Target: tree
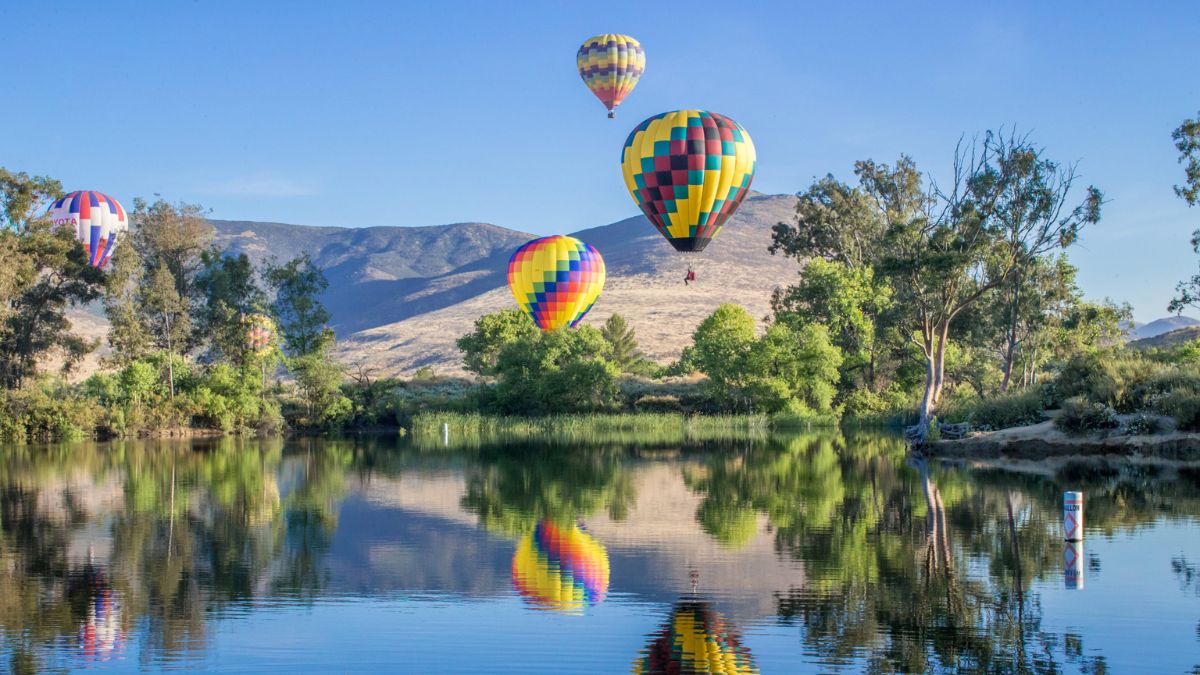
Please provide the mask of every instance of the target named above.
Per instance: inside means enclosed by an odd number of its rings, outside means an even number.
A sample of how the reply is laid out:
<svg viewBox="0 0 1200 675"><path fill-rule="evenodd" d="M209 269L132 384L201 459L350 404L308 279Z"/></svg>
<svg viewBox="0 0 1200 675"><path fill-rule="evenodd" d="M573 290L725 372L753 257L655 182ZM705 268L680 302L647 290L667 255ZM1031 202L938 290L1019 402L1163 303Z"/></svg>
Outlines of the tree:
<svg viewBox="0 0 1200 675"><path fill-rule="evenodd" d="M747 361L756 340L755 320L744 308L732 303L724 303L701 322L693 334L693 344L684 349L681 361L687 368L705 374L714 393L727 400L744 399L749 373Z"/></svg>
<svg viewBox="0 0 1200 675"><path fill-rule="evenodd" d="M149 327L143 319L140 302L145 278L145 267L136 246L118 246L110 257L104 301L105 312L109 322L108 341L112 351L106 360L115 366L124 367L148 354L153 340Z"/></svg>
<svg viewBox="0 0 1200 675"><path fill-rule="evenodd" d="M550 414L601 410L612 407L616 403L619 393L614 382L619 370L609 359L608 345L598 330L587 325L574 329L563 328L547 332L539 331L530 337L507 342L499 349L494 370L497 380L494 392L496 409L507 414Z"/></svg>
<svg viewBox="0 0 1200 675"><path fill-rule="evenodd" d="M1028 367L1037 365L1040 350L1043 358L1049 354L1040 349L1066 318L1069 311L1079 300L1080 293L1073 283L1077 269L1067 261L1065 256L1035 258L1022 273L1010 275L995 291L979 303L977 318L967 324L976 328L982 342L999 360L1002 377L999 387L1001 393L1006 392L1012 382L1014 366L1023 359Z"/></svg>
<svg viewBox="0 0 1200 675"><path fill-rule="evenodd" d="M352 414L353 406L352 401L341 393L341 386L345 378L344 367L328 358L322 347L320 350L299 355L290 359L287 364L296 378L296 383L306 407L306 417L309 425L339 426Z"/></svg>
<svg viewBox="0 0 1200 675"><path fill-rule="evenodd" d="M326 325L331 318L318 296L328 287L328 280L306 253L280 266L269 264L265 275L268 286L275 292L273 308L281 323L281 330L287 351L292 356L303 356L323 351L334 339L333 331Z"/></svg>
<svg viewBox="0 0 1200 675"><path fill-rule="evenodd" d="M197 323L197 331L211 340L209 352L213 361L225 356L240 365L245 363L248 355L246 345L246 328L242 320L245 315L263 311L266 305L266 295L256 282L254 269L245 253L234 256L224 255L214 248L201 254L202 267L195 280L197 291L201 299L201 306Z"/></svg>
<svg viewBox="0 0 1200 675"><path fill-rule="evenodd" d="M65 368L95 346L70 332L71 325L65 314L67 307L88 302L98 297L105 281L103 272L89 265L84 250L75 240L73 231L54 227L42 216L48 204L63 192L58 181L45 177L33 177L0 169L0 253L5 263L0 266L0 385L15 389L36 373L39 360L51 352L59 352L66 356Z"/></svg>
<svg viewBox="0 0 1200 675"><path fill-rule="evenodd" d="M827 175L798 195L795 220L791 223L779 223L774 226L772 242L768 250L773 254L781 252L788 256L821 258L842 263L851 269L870 265L879 257L879 248L886 233L888 221L870 196L863 191L835 180L832 175Z"/></svg>
<svg viewBox="0 0 1200 675"><path fill-rule="evenodd" d="M494 376L497 361L501 349L509 343L534 339L540 330L524 311L514 308L484 315L475 320L473 332L459 338L456 343L464 358L464 367L470 372L487 377Z"/></svg>
<svg viewBox="0 0 1200 675"><path fill-rule="evenodd" d="M626 373L634 371L645 358L639 351L634 329L630 328L624 318L615 312L605 323L599 331L609 346L610 359L621 371Z"/></svg>
<svg viewBox="0 0 1200 675"><path fill-rule="evenodd" d="M801 270L799 283L784 289L776 289L771 299L776 321L792 325L816 323L826 327L834 344L843 354L841 384L848 390L864 387L877 394L885 384L884 370L894 369L894 358L887 359L901 347L891 323L892 290L885 280L877 278L872 267L865 265L852 266L844 262L813 257Z"/></svg>
<svg viewBox="0 0 1200 675"><path fill-rule="evenodd" d="M1195 119L1187 119L1171 133L1179 155L1178 162L1185 165L1185 185L1175 187L1175 193L1190 206L1195 206L1200 199L1200 115ZM1168 304L1168 310L1174 313L1178 313L1188 306L1200 307L1200 273L1190 279L1179 283L1176 289L1177 296ZM1200 229L1193 231L1191 243L1194 250L1200 254Z"/></svg>
<svg viewBox="0 0 1200 675"><path fill-rule="evenodd" d="M166 265L162 265L155 268L142 292L142 311L151 322L152 330L161 348L166 351L167 355L170 396L173 401L175 394L174 357L187 338L188 332L189 302L179 295L175 277Z"/></svg>
<svg viewBox="0 0 1200 675"><path fill-rule="evenodd" d="M726 302L703 321L693 334L693 345L685 349L682 361L689 367L707 376L709 388L715 396L727 402L770 412L790 411L795 413L830 412L843 355L831 342L826 328L810 323L793 326L783 323L772 324L761 338L756 336L754 319L744 308Z"/></svg>
<svg viewBox="0 0 1200 675"><path fill-rule="evenodd" d="M876 246L857 246L866 253L846 260L862 259L856 264L869 265L892 287L901 333L919 348L926 369L920 409L923 429L935 412L945 383L945 364L953 327L966 310L1010 278L1027 272L1034 260L1073 243L1084 226L1098 221L1103 197L1095 187L1086 188L1082 201L1072 208L1068 204L1076 178L1074 165L1062 166L1048 159L1025 137L988 132L982 142L956 148L951 179L946 187L940 187L918 171L911 158L902 156L894 167L867 160L856 163L855 170L864 199L844 197L828 202L838 209L798 210L798 222L776 226L772 248L801 259L832 255L831 242L878 241ZM882 239L870 239L882 229Z"/></svg>

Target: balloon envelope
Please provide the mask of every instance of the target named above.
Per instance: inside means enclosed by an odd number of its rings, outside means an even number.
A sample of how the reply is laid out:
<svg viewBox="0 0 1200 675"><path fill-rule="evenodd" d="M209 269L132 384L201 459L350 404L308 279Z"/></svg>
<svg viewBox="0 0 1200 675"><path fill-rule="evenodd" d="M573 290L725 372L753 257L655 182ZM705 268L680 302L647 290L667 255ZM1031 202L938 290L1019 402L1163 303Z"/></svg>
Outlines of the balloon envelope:
<svg viewBox="0 0 1200 675"><path fill-rule="evenodd" d="M75 191L53 203L47 214L54 224L73 228L77 240L81 242L87 251L89 264L96 267L104 267L121 237L128 229L128 220L125 210L118 201L97 191Z"/></svg>
<svg viewBox="0 0 1200 675"><path fill-rule="evenodd" d="M594 605L602 601L607 593L610 572L608 556L604 547L589 534L576 525L564 527L544 519L519 542L512 564L512 580L518 592L537 607L568 611L581 609L586 605Z"/></svg>
<svg viewBox="0 0 1200 675"><path fill-rule="evenodd" d="M564 326L574 327L586 315L600 295L605 281L605 267L603 259L594 247L571 237L557 235L533 240L519 247L510 258L508 269L508 282L515 299L522 309L531 316L542 330L549 331Z"/></svg>
<svg viewBox="0 0 1200 675"><path fill-rule="evenodd" d="M679 110L653 116L639 124L628 137L622 152L622 169L626 185L632 197L651 222L679 252L702 251L736 210L749 190L755 170L756 156L754 145L746 130L730 118L703 110Z"/></svg>
<svg viewBox="0 0 1200 675"><path fill-rule="evenodd" d="M577 66L584 83L609 111L609 117L614 117L614 110L635 87L645 67L645 53L639 42L630 36L615 34L604 34L587 39L577 51Z"/></svg>
<svg viewBox="0 0 1200 675"><path fill-rule="evenodd" d="M741 645L740 638L731 625L705 602L690 598L676 604L667 623L662 626L633 667L633 673L712 673L746 675L759 673L748 650Z"/></svg>
<svg viewBox="0 0 1200 675"><path fill-rule="evenodd" d="M269 349L274 329L274 324L270 317L263 314L242 315L242 322L245 329L246 338L245 345L247 350L257 355L264 353Z"/></svg>

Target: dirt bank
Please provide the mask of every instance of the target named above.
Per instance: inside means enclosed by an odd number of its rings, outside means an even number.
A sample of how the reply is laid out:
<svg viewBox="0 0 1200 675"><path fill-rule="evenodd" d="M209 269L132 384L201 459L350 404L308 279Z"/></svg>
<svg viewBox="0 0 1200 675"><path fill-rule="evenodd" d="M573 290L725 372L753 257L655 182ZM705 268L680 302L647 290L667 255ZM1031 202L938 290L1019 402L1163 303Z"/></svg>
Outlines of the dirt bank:
<svg viewBox="0 0 1200 675"><path fill-rule="evenodd" d="M995 459L1038 460L1057 457L1108 455L1155 458L1174 461L1193 462L1200 461L1200 434L1174 431L1145 435L1129 435L1112 432L1095 432L1079 435L1069 435L1056 428L1051 420L1039 424L976 434L962 439L937 441L920 449L921 455L950 459Z"/></svg>

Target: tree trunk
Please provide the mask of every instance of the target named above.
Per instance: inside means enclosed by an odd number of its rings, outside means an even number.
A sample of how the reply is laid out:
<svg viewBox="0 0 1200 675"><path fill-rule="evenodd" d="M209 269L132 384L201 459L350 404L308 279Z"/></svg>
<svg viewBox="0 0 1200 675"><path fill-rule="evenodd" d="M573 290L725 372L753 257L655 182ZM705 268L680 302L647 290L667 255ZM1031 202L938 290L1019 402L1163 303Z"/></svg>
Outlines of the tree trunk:
<svg viewBox="0 0 1200 675"><path fill-rule="evenodd" d="M944 365L946 344L948 340L948 336L950 319L946 319L941 325L936 350L936 361L935 378L933 397L933 402L935 406L939 404L944 382Z"/></svg>
<svg viewBox="0 0 1200 675"><path fill-rule="evenodd" d="M171 337L170 320L166 319L167 331L167 341L168 363L170 398L173 404L175 394L174 380L173 371L173 347Z"/></svg>

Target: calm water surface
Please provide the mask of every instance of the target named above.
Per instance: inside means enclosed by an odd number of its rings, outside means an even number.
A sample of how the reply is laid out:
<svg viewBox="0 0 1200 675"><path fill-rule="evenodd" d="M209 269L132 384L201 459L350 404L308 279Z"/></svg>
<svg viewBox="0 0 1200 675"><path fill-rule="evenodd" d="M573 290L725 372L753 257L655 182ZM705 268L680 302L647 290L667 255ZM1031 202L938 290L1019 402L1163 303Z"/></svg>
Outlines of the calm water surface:
<svg viewBox="0 0 1200 675"><path fill-rule="evenodd" d="M882 434L826 434L696 441L619 438L541 445L474 444L461 448L419 447L393 439L126 443L0 448L0 671L447 672L982 672L1186 673L1200 671L1200 471L1138 465L1074 466L1046 474L919 465L907 459L899 439ZM1064 489L1085 492L1086 538L1082 544L1064 544L1060 525Z"/></svg>

